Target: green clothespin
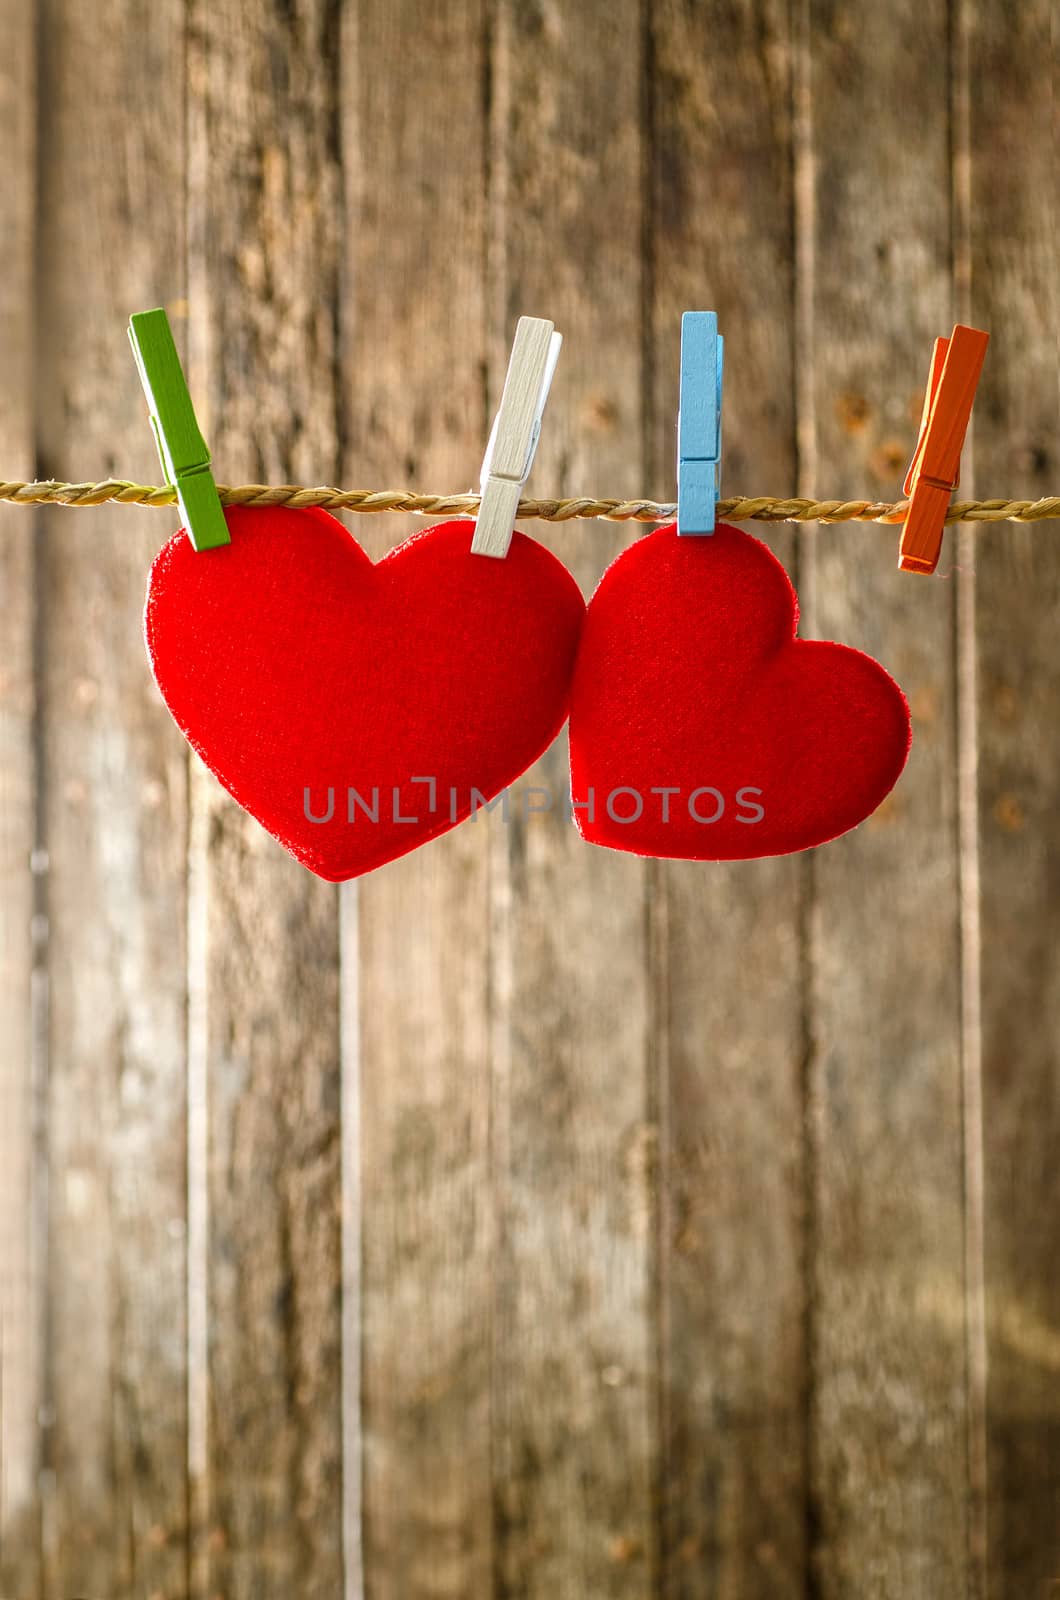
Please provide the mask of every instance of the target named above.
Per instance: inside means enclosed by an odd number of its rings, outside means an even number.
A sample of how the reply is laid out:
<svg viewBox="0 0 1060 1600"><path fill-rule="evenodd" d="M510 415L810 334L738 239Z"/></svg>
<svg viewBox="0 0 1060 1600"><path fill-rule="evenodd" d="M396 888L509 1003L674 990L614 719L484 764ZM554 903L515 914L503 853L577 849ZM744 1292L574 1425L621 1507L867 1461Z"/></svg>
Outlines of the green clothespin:
<svg viewBox="0 0 1060 1600"><path fill-rule="evenodd" d="M182 517L195 549L201 551L229 544L230 536L210 467L211 456L198 426L165 309L156 309L131 315L129 336L144 392L166 482L175 488Z"/></svg>

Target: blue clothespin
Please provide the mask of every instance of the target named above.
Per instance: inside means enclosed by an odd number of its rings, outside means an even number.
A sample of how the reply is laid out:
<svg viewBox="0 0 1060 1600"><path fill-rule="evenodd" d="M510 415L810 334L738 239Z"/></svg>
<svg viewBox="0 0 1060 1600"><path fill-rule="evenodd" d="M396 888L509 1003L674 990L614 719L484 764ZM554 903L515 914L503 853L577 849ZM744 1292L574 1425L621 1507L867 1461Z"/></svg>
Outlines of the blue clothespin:
<svg viewBox="0 0 1060 1600"><path fill-rule="evenodd" d="M721 415L723 370L723 339L718 334L717 314L712 312L686 312L682 314L678 430L677 498L678 504L677 530L680 535L713 534L720 481Z"/></svg>

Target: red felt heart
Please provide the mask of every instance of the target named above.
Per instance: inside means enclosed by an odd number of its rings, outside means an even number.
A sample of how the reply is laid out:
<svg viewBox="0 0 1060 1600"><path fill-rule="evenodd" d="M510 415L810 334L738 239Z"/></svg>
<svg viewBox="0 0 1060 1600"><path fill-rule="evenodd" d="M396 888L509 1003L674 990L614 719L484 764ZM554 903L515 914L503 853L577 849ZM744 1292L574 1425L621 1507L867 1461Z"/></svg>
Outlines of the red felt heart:
<svg viewBox="0 0 1060 1600"><path fill-rule="evenodd" d="M571 575L544 547L516 532L505 560L470 555L473 522L450 521L416 533L375 565L342 524L322 510L229 508L230 545L198 554L182 531L163 547L150 570L145 617L145 642L158 687L182 732L232 795L297 859L329 882L356 877L448 830L517 777L547 747L563 724L585 603Z"/></svg>
<svg viewBox="0 0 1060 1600"><path fill-rule="evenodd" d="M712 537L679 537L673 524L636 541L607 569L589 605L572 686L570 733L572 795L581 834L593 843L652 856L713 860L742 859L792 852L828 841L856 825L876 808L903 771L911 739L908 705L899 687L873 658L837 643L796 640L798 599L784 569L762 542L722 523Z"/></svg>

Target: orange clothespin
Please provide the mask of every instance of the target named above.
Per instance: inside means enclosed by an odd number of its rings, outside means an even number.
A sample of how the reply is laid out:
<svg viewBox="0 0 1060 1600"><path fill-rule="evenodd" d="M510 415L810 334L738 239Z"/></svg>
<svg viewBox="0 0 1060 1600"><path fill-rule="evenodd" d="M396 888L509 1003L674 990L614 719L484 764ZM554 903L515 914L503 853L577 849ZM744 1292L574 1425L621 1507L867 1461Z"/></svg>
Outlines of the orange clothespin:
<svg viewBox="0 0 1060 1600"><path fill-rule="evenodd" d="M904 483L904 493L910 500L900 543L899 568L929 574L936 569L941 549L945 518L952 494L959 481L960 457L990 334L964 325L956 325L950 337L936 339L918 442Z"/></svg>

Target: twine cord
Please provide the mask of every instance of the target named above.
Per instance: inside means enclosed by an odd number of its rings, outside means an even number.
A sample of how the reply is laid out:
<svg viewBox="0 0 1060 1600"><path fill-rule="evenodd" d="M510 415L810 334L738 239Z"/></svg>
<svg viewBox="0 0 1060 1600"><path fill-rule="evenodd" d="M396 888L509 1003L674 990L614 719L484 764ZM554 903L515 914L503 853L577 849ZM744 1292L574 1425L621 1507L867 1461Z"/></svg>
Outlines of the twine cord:
<svg viewBox="0 0 1060 1600"><path fill-rule="evenodd" d="M260 507L322 508L360 513L405 512L427 517L475 516L481 503L479 494L430 495L401 490L373 491L289 485L217 486L221 504ZM718 499L717 515L736 521L837 523L851 521L893 524L905 522L909 501L826 500L761 496ZM80 507L110 503L170 507L177 501L174 487L141 485L116 478L93 483L68 483L51 480L0 482L0 500L20 505L53 504ZM647 500L574 497L562 499L522 499L519 504L517 518L561 522L581 519L664 523L676 517L676 503ZM995 499L955 501L948 507L945 522L1031 522L1060 518L1060 495L1034 500Z"/></svg>

